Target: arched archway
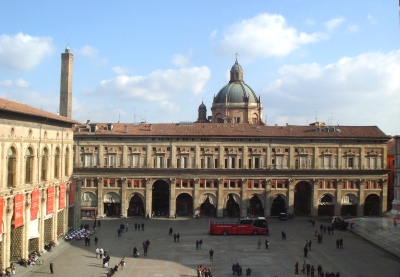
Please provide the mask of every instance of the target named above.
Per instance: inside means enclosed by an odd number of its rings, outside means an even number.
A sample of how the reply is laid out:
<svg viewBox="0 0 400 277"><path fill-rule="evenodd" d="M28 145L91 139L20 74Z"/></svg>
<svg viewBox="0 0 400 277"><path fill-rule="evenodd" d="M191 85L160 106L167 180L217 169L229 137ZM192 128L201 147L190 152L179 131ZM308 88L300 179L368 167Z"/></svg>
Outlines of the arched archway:
<svg viewBox="0 0 400 277"><path fill-rule="evenodd" d="M215 217L216 215L216 205L217 199L216 201L216 196L210 193L205 193L207 194L203 194L200 198L200 215L202 216Z"/></svg>
<svg viewBox="0 0 400 277"><path fill-rule="evenodd" d="M153 184L152 189L152 212L153 216L169 216L169 203L170 187L168 183L166 181L162 180L158 180Z"/></svg>
<svg viewBox="0 0 400 277"><path fill-rule="evenodd" d="M364 207L364 214L365 216L380 215L380 198L378 195L374 194L370 194L365 198Z"/></svg>
<svg viewBox="0 0 400 277"><path fill-rule="evenodd" d="M191 216L193 213L193 199L191 195L187 193L180 193L176 199L176 214L179 216Z"/></svg>
<svg viewBox="0 0 400 277"><path fill-rule="evenodd" d="M113 192L109 192L104 195L104 213L108 215L106 216L120 216L121 212L121 199L119 195L117 193Z"/></svg>
<svg viewBox="0 0 400 277"><path fill-rule="evenodd" d="M357 211L358 199L356 195L352 194L347 194L343 196L341 200L341 215L346 215L355 216L357 215Z"/></svg>
<svg viewBox="0 0 400 277"><path fill-rule="evenodd" d="M129 203L129 206L127 211L127 215L130 216L143 216L145 211L144 212L144 207L143 196L137 193L133 193L131 196Z"/></svg>
<svg viewBox="0 0 400 277"><path fill-rule="evenodd" d="M240 197L237 195L232 193L227 195L225 201L226 201L225 205L224 216L231 217L240 217L240 207L239 203L240 201Z"/></svg>
<svg viewBox="0 0 400 277"><path fill-rule="evenodd" d="M260 198L263 196L259 196L256 194L251 197L249 201L249 205L247 209L247 214L253 216L264 216L264 210L262 202Z"/></svg>
<svg viewBox="0 0 400 277"><path fill-rule="evenodd" d="M296 184L294 194L294 211L296 215L306 215L308 216L311 212L312 187L310 183L306 181L301 181Z"/></svg>
<svg viewBox="0 0 400 277"><path fill-rule="evenodd" d="M274 195L276 196L273 200L271 206L271 216L279 216L280 213L286 213L286 203L285 199L282 195L278 194L279 195Z"/></svg>
<svg viewBox="0 0 400 277"><path fill-rule="evenodd" d="M322 194L318 202L318 215L321 216L333 216L334 214L334 210L336 199L330 194Z"/></svg>

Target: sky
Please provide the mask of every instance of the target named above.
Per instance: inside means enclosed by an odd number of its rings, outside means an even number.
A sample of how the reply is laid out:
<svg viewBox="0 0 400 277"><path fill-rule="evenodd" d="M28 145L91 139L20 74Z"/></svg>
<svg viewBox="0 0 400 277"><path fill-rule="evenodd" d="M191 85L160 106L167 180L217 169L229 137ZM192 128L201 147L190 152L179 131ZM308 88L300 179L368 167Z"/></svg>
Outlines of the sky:
<svg viewBox="0 0 400 277"><path fill-rule="evenodd" d="M388 135L400 135L400 50L399 6L397 0L335 0L225 1L123 1L0 1L0 97L23 103L55 113L59 110L61 54L68 45L74 55L73 74L73 105L72 118L80 122L132 122L166 123L197 120L199 105L204 101L210 116L213 98L229 80L229 70L237 58L244 71L244 81L262 98L263 118L270 125L307 125L318 120L330 125L356 125L377 126Z"/></svg>

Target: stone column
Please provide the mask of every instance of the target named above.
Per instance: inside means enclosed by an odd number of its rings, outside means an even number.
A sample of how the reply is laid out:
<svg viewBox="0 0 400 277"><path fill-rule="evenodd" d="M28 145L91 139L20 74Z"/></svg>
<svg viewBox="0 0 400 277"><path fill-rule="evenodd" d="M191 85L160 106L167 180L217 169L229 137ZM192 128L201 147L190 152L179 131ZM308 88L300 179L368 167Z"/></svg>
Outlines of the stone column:
<svg viewBox="0 0 400 277"><path fill-rule="evenodd" d="M342 168L342 153L341 155L342 149L340 145L338 148L337 160L338 164L337 167L340 171Z"/></svg>
<svg viewBox="0 0 400 277"><path fill-rule="evenodd" d="M127 181L126 183L126 178L121 178L121 214L124 214L122 215L126 216L128 215L127 211L127 207L129 207L129 203L127 199L126 191Z"/></svg>
<svg viewBox="0 0 400 277"><path fill-rule="evenodd" d="M98 163L99 167L103 167L104 165L104 148L103 144L99 144L98 149ZM78 153L78 149L76 149L77 154ZM73 153L70 154L73 155Z"/></svg>
<svg viewBox="0 0 400 277"><path fill-rule="evenodd" d="M126 144L123 145L122 156L122 164L120 165L122 168L126 168L127 166L128 149L128 148ZM131 163L133 164L134 161L132 159Z"/></svg>
<svg viewBox="0 0 400 277"><path fill-rule="evenodd" d="M201 146L197 145L195 147L195 161L194 168L200 168L200 147ZM214 166L210 167L213 168L213 167Z"/></svg>
<svg viewBox="0 0 400 277"><path fill-rule="evenodd" d="M314 169L319 169L319 158L318 147L315 146L314 149Z"/></svg>
<svg viewBox="0 0 400 277"><path fill-rule="evenodd" d="M74 214L74 220L75 228L77 228L81 223L81 206L82 180L84 179L80 178L82 179L76 181L75 184L75 195Z"/></svg>
<svg viewBox="0 0 400 277"><path fill-rule="evenodd" d="M243 156L242 160L243 159L242 163L243 165L243 169L247 169L249 168L248 159L248 148L247 146L243 146Z"/></svg>
<svg viewBox="0 0 400 277"><path fill-rule="evenodd" d="M341 186L342 182L339 180L337 180L333 182L335 182L336 190L336 201L334 209L334 215L339 216L341 214L342 202L342 190Z"/></svg>
<svg viewBox="0 0 400 277"><path fill-rule="evenodd" d="M267 147L266 152L266 169L270 169L271 167L271 148Z"/></svg>
<svg viewBox="0 0 400 277"><path fill-rule="evenodd" d="M287 207L288 205L287 213L294 213L294 202L295 186L296 182L294 180L293 182L289 182L288 200Z"/></svg>
<svg viewBox="0 0 400 277"><path fill-rule="evenodd" d="M247 195L247 179L242 179L241 194L240 212L240 216L242 217L246 217L247 215L247 208L249 204L249 195ZM252 184L252 188L254 185L254 180L251 180Z"/></svg>
<svg viewBox="0 0 400 277"><path fill-rule="evenodd" d="M104 215L104 211L103 196L103 178L99 177L97 177L98 181L97 194L97 208L99 217ZM79 199L79 203L81 200L82 199ZM76 196L80 197L80 195L78 195Z"/></svg>
<svg viewBox="0 0 400 277"><path fill-rule="evenodd" d="M46 189L44 188L40 190L39 203L39 211L40 215L38 225L39 223L39 235L40 233L39 242L39 249L42 250L44 249L44 245L45 243L44 239L45 235L44 224L44 219L46 215L46 198L47 200ZM80 202L80 200L77 201Z"/></svg>
<svg viewBox="0 0 400 277"><path fill-rule="evenodd" d="M174 217L176 212L176 203L175 190L175 186L173 186L173 183L171 178L170 181L170 196L169 217Z"/></svg>
<svg viewBox="0 0 400 277"><path fill-rule="evenodd" d="M289 169L294 169L295 167L295 153L294 148L295 147L291 146L289 148ZM299 166L299 168L301 168L300 163L300 159L298 162Z"/></svg>
<svg viewBox="0 0 400 277"><path fill-rule="evenodd" d="M380 215L384 215L382 214L387 213L387 201L388 187L388 183L386 179L382 179L381 181L382 185L382 191L381 198L382 196L380 203L381 207L380 211Z"/></svg>
<svg viewBox="0 0 400 277"><path fill-rule="evenodd" d="M170 154L171 152L170 157L170 166L171 168L175 168L177 167L176 164L176 147L171 141L170 148L171 146L170 150L171 148Z"/></svg>
<svg viewBox="0 0 400 277"><path fill-rule="evenodd" d="M218 179L218 187L217 198L218 196L217 203L217 217L221 218L222 217L223 217L224 193L224 180L222 179Z"/></svg>
<svg viewBox="0 0 400 277"><path fill-rule="evenodd" d="M271 181L267 179L266 181L264 193L265 197L264 206L264 216L267 217L271 216Z"/></svg>
<svg viewBox="0 0 400 277"><path fill-rule="evenodd" d="M152 186L151 179L147 178L149 179L146 179L145 196L145 213L146 217L148 214L151 218L152 214L152 200L151 202L152 194Z"/></svg>
<svg viewBox="0 0 400 277"><path fill-rule="evenodd" d="M364 216L364 205L365 199L364 194L365 196L365 192L364 190L365 186L364 184L366 180L360 180L359 187L359 196L357 210L357 216ZM355 180L354 182L356 182Z"/></svg>
<svg viewBox="0 0 400 277"><path fill-rule="evenodd" d="M200 179L194 179L193 197L193 216L196 215L200 212L200 205L203 203L200 203L200 199L199 201L200 195L199 187L200 185Z"/></svg>
<svg viewBox="0 0 400 277"><path fill-rule="evenodd" d="M219 153L218 157L219 155L218 161L219 161L218 165L219 163L219 168L224 168L224 147L220 145L219 148Z"/></svg>
<svg viewBox="0 0 400 277"><path fill-rule="evenodd" d="M25 208L24 213L24 232L23 237L22 254L26 257L28 257L29 251L29 242L30 216L30 204L31 206L30 198L30 194L28 193L24 196L25 200L23 204Z"/></svg>
<svg viewBox="0 0 400 277"><path fill-rule="evenodd" d="M53 241L54 240L57 244L57 240L58 220L59 200L59 186L55 186L54 191L54 200L53 215L53 219L52 224L53 222L52 236L51 236Z"/></svg>
<svg viewBox="0 0 400 277"><path fill-rule="evenodd" d="M360 168L362 171L365 167L365 150L363 146L361 147L360 148ZM377 169L379 166L380 165L377 165ZM378 159L377 162L378 164Z"/></svg>
<svg viewBox="0 0 400 277"><path fill-rule="evenodd" d="M4 219L4 223L5 221L4 227L3 234L4 232L3 239L3 268L8 268L11 254L10 252L11 240L11 235L12 227L11 222L13 214L13 200L11 199L6 199L5 202L4 213L3 211Z"/></svg>
<svg viewBox="0 0 400 277"><path fill-rule="evenodd" d="M314 180L314 182L312 184L312 193L311 210L311 216L313 217L317 217L318 215L318 184L319 180Z"/></svg>

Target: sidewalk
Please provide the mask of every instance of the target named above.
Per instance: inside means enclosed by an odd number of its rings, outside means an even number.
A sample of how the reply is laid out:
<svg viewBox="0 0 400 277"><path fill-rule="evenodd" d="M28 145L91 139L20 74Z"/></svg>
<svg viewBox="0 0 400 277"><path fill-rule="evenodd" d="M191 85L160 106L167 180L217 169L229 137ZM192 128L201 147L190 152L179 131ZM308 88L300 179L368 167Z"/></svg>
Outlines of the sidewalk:
<svg viewBox="0 0 400 277"><path fill-rule="evenodd" d="M400 258L400 227L394 227L393 225L392 218L380 217L365 217L361 218L356 218L352 219L354 223L352 230L349 226L349 231L359 236L381 248L399 258Z"/></svg>

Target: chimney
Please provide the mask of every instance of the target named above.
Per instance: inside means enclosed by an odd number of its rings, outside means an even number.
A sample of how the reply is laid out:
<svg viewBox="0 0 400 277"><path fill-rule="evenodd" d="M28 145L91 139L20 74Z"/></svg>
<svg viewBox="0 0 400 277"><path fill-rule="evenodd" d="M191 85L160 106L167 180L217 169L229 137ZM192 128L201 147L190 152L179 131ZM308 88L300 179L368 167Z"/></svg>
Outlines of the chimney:
<svg viewBox="0 0 400 277"><path fill-rule="evenodd" d="M128 133L128 127L129 126L125 125L125 133Z"/></svg>

